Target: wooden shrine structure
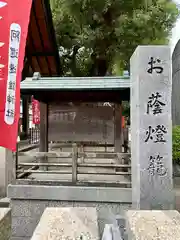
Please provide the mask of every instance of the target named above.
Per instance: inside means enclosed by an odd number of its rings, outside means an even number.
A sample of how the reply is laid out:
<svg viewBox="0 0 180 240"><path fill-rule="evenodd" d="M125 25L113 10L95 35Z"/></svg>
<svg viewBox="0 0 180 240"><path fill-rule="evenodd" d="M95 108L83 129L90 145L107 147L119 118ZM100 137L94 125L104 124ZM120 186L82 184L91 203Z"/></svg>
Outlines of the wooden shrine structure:
<svg viewBox="0 0 180 240"><path fill-rule="evenodd" d="M40 135L40 146L41 151L47 151L48 147L48 142L95 142L111 144L115 146L115 152L122 152L122 134L121 123L122 115L121 102L129 100L130 90L130 82L128 77L121 78L119 77L94 77L84 78L62 77L46 78L37 73L36 72L32 78L26 78L21 84L21 95L26 97L33 95L36 99L40 101L41 122ZM104 101L112 103L112 106L103 106Z"/></svg>
<svg viewBox="0 0 180 240"><path fill-rule="evenodd" d="M24 67L22 75L21 90L21 97L23 100L23 130L27 135L28 125L28 105L32 95L40 102L40 143L39 152L33 153L36 161L17 164L16 173L22 176L26 173L31 174L35 173L63 175L72 174L72 183L78 183L78 174L85 176L81 179L86 182L88 174L98 175L96 171L94 173L94 167L101 171L100 175L125 175L130 176L129 167L130 153L122 153L122 128L121 124L122 116L122 109L121 102L130 100L130 82L129 77L103 77L79 78L61 77L62 73L58 49L55 37L50 6L48 0L35 0L32 6L25 54ZM77 149L77 144L86 142L95 143L95 145L108 145L113 147L113 151L104 153L89 153L84 153ZM52 142L71 142L71 152L66 152L56 151L52 153L50 146ZM79 165L79 158L104 158L104 162L99 165L90 161L88 164L83 163ZM73 158L64 162L55 160L51 161L52 156L60 158ZM116 183L123 182L122 178L115 178ZM107 163L112 156L114 165ZM104 106L105 101L112 104L109 106ZM80 166L83 169L81 173L77 170ZM90 174L86 169L90 167L92 170ZM63 170L65 168L72 169L68 171ZM100 178L100 182L104 182L103 178ZM130 182L125 181L129 187ZM72 148L73 142L76 146ZM61 170L56 170L59 166Z"/></svg>
<svg viewBox="0 0 180 240"><path fill-rule="evenodd" d="M107 184L114 180L116 184L121 184L121 186L130 186L128 178L124 180L124 175L128 177L131 175L130 170L130 153L122 153L122 126L121 122L122 116L122 109L121 105L122 101L129 100L130 96L130 81L128 77L89 77L84 78L64 77L41 77L39 73L34 73L33 77L26 78L21 84L21 95L27 97L33 95L40 103L40 143L39 152L33 153L27 156L36 158L36 162L20 164L22 166L29 166L38 167L38 170L23 170L23 173L42 173L46 178L50 174L56 175L55 179L60 177L61 181L65 179L61 176L72 174L71 184L79 184L79 180L89 184L89 181L94 183L91 178L87 180L88 176L92 174L96 178L103 184ZM65 152L61 150L62 144L70 143L70 150ZM92 151L84 152L84 146L93 146ZM98 151L103 146L111 147L112 150ZM104 102L109 102L111 106L104 106ZM58 158L63 158L63 160L54 160ZM83 158L87 159L85 164ZM70 171L65 171L66 167ZM87 169L91 167L91 172ZM82 171L77 170L81 167ZM59 166L60 170L56 170ZM99 180L98 174L101 176ZM110 178L110 182L106 181ZM18 170L20 173L22 170ZM98 169L100 173L97 173Z"/></svg>

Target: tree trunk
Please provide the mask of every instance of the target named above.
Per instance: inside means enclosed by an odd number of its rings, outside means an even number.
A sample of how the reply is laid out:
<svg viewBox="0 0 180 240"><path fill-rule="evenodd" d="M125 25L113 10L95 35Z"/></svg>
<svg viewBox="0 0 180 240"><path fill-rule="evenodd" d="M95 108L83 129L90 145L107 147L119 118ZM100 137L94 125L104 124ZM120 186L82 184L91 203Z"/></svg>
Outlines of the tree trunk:
<svg viewBox="0 0 180 240"><path fill-rule="evenodd" d="M93 63L92 64L89 74L89 76L105 76L107 72L108 68L108 64L106 58L99 58L94 55L93 54L91 58Z"/></svg>

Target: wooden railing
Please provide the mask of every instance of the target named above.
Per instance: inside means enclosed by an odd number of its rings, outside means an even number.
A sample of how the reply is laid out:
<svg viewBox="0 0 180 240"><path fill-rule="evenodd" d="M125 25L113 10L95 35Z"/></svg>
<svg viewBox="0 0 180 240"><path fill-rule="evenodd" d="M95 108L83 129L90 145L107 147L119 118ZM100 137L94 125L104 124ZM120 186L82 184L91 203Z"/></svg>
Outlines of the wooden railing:
<svg viewBox="0 0 180 240"><path fill-rule="evenodd" d="M39 174L44 174L43 180L48 180L50 174L56 175L55 179L58 181L69 181L74 184L86 183L90 183L111 184L119 184L127 186L130 186L131 182L131 175L130 154L126 153L102 152L88 152L78 151L78 148L76 144L74 144L71 152L56 152L52 151L48 152L22 152L18 153L18 158L22 156L25 157L25 156L30 160L25 162L19 162L17 165L18 167L16 171L17 173L17 178L19 179L26 175L33 176L33 179L38 179Z"/></svg>

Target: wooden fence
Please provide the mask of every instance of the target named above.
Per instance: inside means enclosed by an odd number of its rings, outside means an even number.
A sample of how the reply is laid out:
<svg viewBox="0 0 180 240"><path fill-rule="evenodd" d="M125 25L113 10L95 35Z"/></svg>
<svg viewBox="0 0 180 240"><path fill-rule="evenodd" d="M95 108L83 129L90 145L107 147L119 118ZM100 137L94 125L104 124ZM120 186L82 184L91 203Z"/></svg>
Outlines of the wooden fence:
<svg viewBox="0 0 180 240"><path fill-rule="evenodd" d="M119 184L127 186L130 186L131 182L131 175L130 154L126 153L102 152L85 152L82 147L79 150L77 144L73 144L72 152L62 152L58 151L42 152L18 152L18 159L21 157L27 157L30 161L23 162L18 160L16 172L17 174L17 180L26 177L28 179L30 175L34 179L38 180L39 174L43 175L43 180L48 180L50 174L54 176L54 179L61 182L68 181L74 184L78 184L82 183L93 184L99 183L100 184ZM60 174L61 175L60 180L59 179ZM69 176L67 181L67 175Z"/></svg>

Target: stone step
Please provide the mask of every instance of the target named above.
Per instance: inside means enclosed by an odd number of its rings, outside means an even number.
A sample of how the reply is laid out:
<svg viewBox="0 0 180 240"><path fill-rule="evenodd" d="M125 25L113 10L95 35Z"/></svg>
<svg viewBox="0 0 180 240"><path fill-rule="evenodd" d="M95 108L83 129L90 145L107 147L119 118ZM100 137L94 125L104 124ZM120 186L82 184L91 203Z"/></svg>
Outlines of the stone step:
<svg viewBox="0 0 180 240"><path fill-rule="evenodd" d="M10 204L10 199L6 197L7 198L4 198L0 199L0 208L8 208Z"/></svg>

